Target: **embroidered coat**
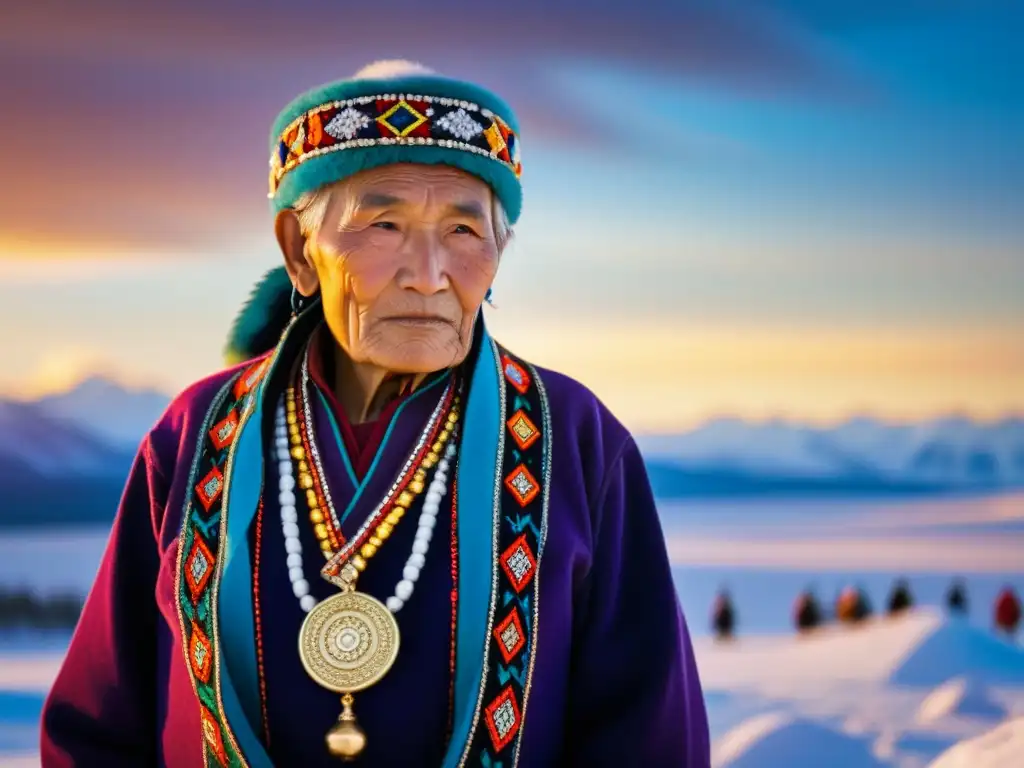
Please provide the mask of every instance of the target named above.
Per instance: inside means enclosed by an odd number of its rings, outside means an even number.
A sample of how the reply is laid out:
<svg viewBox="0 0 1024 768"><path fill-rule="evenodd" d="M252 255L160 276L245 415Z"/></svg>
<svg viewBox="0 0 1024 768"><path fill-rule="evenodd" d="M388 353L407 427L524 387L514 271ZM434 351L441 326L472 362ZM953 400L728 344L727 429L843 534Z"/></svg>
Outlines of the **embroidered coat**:
<svg viewBox="0 0 1024 768"><path fill-rule="evenodd" d="M475 346L456 476L413 596L397 616L402 636L398 660L382 682L355 696L357 714L369 742L356 766L709 766L709 742L702 692L644 465L631 435L586 388L563 375L530 366L501 349L481 329ZM267 426L284 377L301 351L289 350L287 337L274 353L199 381L179 395L139 447L93 588L42 717L43 768L71 766L335 765L322 739L339 714L338 696L315 685L299 663L296 638L304 615L291 590L276 492L277 478ZM337 434L336 415L320 392L309 403L344 536L354 537L394 482L445 387L440 375L397 409L366 477L358 478ZM360 579L359 588L383 600L391 594L410 550L414 526L399 526ZM318 601L338 591L316 573L324 562L309 524L302 530L306 576Z"/></svg>

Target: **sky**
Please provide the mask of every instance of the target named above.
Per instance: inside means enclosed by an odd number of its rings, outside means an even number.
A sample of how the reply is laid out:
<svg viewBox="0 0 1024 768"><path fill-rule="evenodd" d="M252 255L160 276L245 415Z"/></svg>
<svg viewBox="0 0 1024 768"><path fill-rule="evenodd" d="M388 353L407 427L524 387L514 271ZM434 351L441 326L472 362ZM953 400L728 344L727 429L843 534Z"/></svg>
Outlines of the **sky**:
<svg viewBox="0 0 1024 768"><path fill-rule="evenodd" d="M987 419L1024 411L1024 141L1024 49L1019 44L1024 5L992 0L772 0L520 1L513 13L491 13L464 2L395 0L385 14L327 0L180 2L156 9L121 0L80 3L38 0L5 6L0 31L0 164L0 394L28 397L64 388L92 372L173 392L221 367L220 352L231 320L262 272L279 263L266 196L267 134L277 111L296 94L382 58L406 58L492 88L511 102L523 126L525 211L500 271L487 321L497 338L529 360L571 374L592 388L629 426L643 431L678 429L717 415L832 421L863 414L909 420L954 412Z"/></svg>

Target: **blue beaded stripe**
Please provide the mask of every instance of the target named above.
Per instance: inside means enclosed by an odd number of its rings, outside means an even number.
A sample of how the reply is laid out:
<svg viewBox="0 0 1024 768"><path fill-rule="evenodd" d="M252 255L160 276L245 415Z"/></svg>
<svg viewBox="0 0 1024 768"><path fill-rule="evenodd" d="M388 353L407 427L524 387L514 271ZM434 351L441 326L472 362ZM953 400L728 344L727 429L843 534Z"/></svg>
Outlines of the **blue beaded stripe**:
<svg viewBox="0 0 1024 768"><path fill-rule="evenodd" d="M507 391L503 428L512 431L510 423L518 413L524 414L538 434L523 449L510 433L506 435L502 465L501 488L496 570L497 597L489 623L494 629L489 641L481 709L477 723L460 765L507 768L517 763L534 663L538 626L539 571L547 525L547 515L550 480L550 413L546 394L535 369L499 347L504 375L502 382ZM528 490L524 501L525 483L510 482L524 468L536 491ZM514 385L525 385L518 372L527 373L528 384L522 393ZM510 362L519 368L507 368Z"/></svg>
<svg viewBox="0 0 1024 768"><path fill-rule="evenodd" d="M262 374L250 377L262 363L258 363L232 377L219 391L206 415L189 478L190 492L186 500L179 546L176 588L181 635L186 664L200 707L202 730L204 765L246 768L247 764L228 725L219 691L218 680L221 671L218 667L219 646L214 614L216 610L215 593L217 588L222 507L228 457L240 430L239 423L252 391ZM231 435L215 444L210 431L233 413L237 424ZM203 481L215 471L222 476L214 499L204 494ZM243 380L247 384L246 391L239 393L238 388Z"/></svg>

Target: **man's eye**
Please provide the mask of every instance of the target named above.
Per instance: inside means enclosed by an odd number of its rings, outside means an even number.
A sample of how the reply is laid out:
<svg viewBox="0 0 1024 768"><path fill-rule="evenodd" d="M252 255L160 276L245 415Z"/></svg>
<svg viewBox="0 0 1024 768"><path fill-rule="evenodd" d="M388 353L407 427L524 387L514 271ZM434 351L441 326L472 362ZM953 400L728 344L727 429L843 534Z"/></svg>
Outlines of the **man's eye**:
<svg viewBox="0 0 1024 768"><path fill-rule="evenodd" d="M384 229L386 230L397 231L398 227L394 222L386 221L382 221L378 222L375 222L372 226L376 228Z"/></svg>
<svg viewBox="0 0 1024 768"><path fill-rule="evenodd" d="M476 234L475 230L471 227L467 225L461 224L455 227L454 233L459 234L470 234L474 235Z"/></svg>

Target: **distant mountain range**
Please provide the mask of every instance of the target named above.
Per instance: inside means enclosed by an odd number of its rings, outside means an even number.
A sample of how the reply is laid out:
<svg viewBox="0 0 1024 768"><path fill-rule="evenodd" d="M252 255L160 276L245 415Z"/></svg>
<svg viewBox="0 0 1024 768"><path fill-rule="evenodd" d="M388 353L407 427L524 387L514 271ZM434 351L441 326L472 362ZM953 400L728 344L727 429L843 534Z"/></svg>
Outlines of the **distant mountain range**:
<svg viewBox="0 0 1024 768"><path fill-rule="evenodd" d="M799 493L884 494L994 490L1024 486L1024 419L1015 417L985 424L958 416L909 424L890 424L863 416L832 427L813 427L780 420L752 424L738 419L716 419L686 434L640 436L638 442L649 467L656 493L663 498L699 495L751 495Z"/></svg>
<svg viewBox="0 0 1024 768"><path fill-rule="evenodd" d="M142 437L156 422L170 401L167 395L155 391L127 389L112 381L97 377L85 380L69 391L45 397L36 401L0 400L0 527L14 525L109 523L115 511L137 447Z"/></svg>
<svg viewBox="0 0 1024 768"><path fill-rule="evenodd" d="M656 496L663 498L835 495L851 496L990 491L1024 486L1024 418L982 424L965 418L947 418L912 424L891 424L868 418L857 418L834 427L815 427L783 421L753 423L737 419L716 419L686 434L638 436L638 442L646 460ZM70 391L33 401L0 400L0 525L110 521L138 443L163 412L171 398L157 391L127 389L115 382L98 377L86 380Z"/></svg>

